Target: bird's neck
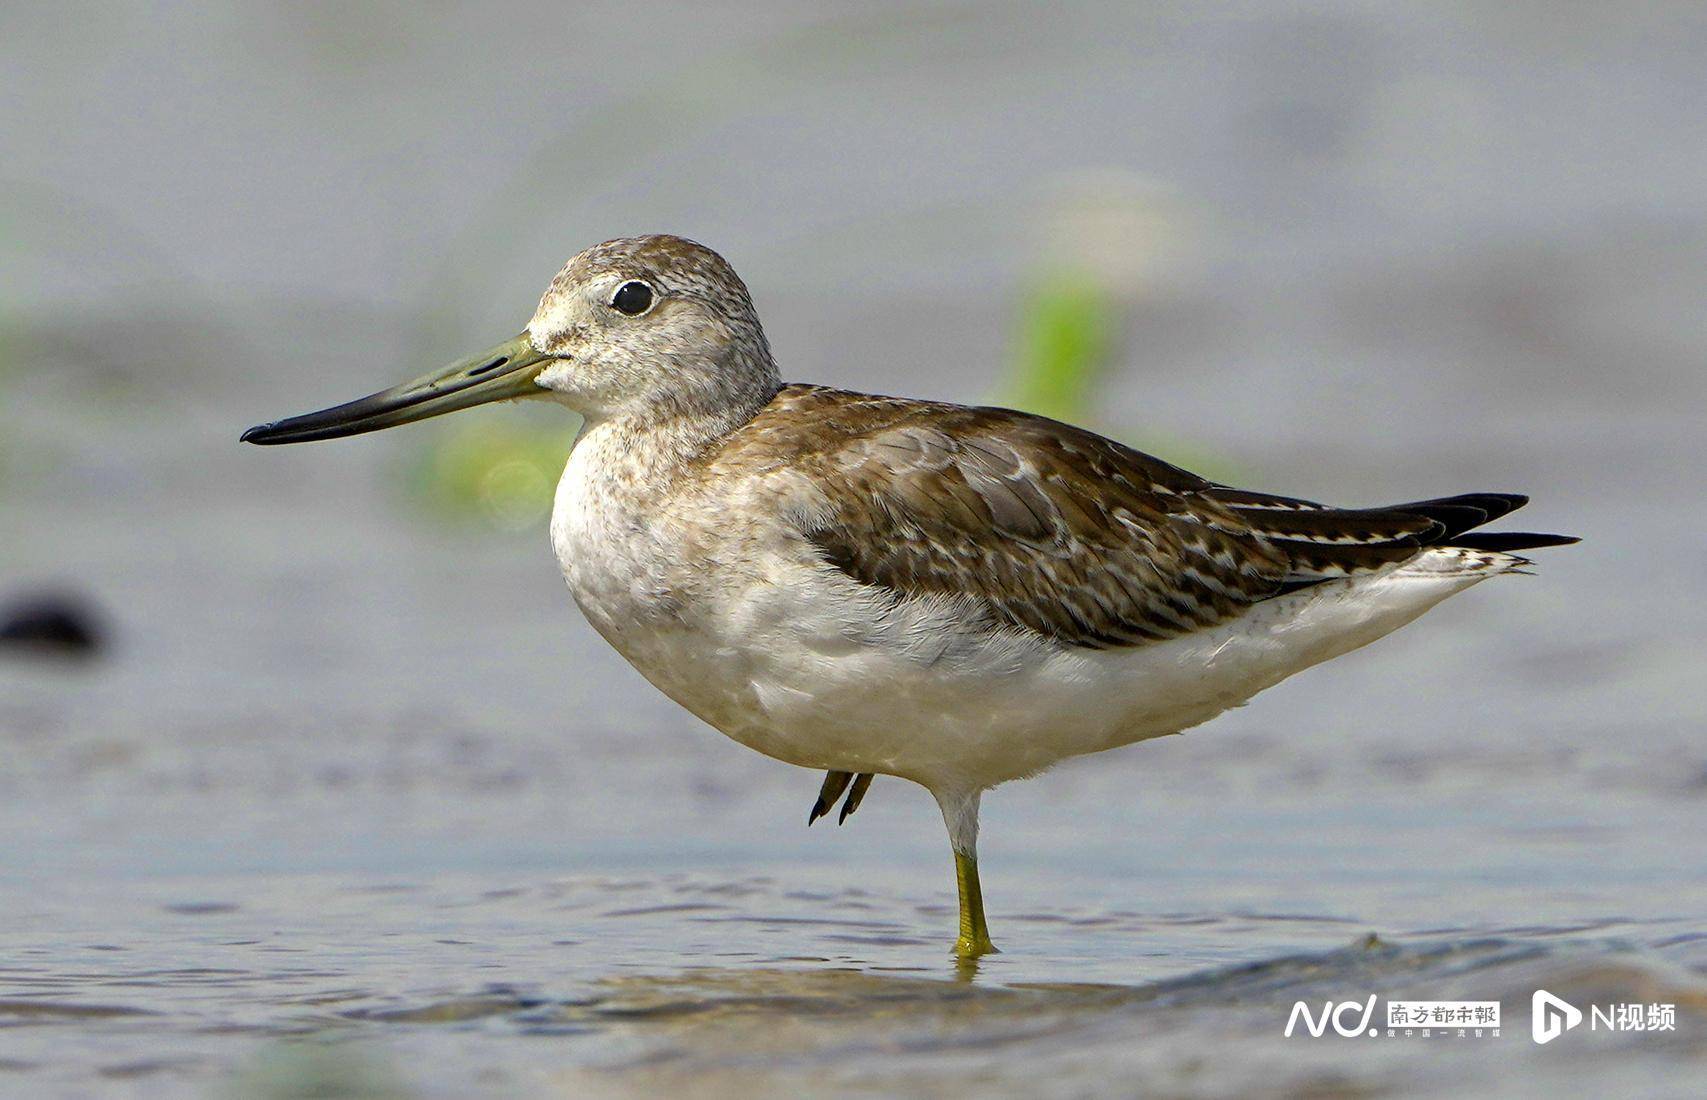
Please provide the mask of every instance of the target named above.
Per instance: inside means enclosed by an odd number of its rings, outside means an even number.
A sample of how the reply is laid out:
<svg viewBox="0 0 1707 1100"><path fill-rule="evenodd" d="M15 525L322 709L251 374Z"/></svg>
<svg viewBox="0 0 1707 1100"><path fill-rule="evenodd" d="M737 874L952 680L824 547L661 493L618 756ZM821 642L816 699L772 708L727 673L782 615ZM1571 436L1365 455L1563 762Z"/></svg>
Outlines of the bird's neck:
<svg viewBox="0 0 1707 1100"><path fill-rule="evenodd" d="M767 386L715 408L662 403L623 411L611 416L587 416L574 448L582 460L582 475L606 481L650 493L667 491L727 437L751 421L774 397L780 386Z"/></svg>

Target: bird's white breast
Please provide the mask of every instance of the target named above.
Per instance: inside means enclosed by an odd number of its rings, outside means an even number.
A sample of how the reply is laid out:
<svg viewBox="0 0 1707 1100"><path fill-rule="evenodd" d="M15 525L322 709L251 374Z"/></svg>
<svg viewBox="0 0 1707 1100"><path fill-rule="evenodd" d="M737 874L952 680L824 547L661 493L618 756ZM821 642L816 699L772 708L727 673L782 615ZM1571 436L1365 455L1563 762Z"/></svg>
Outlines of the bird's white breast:
<svg viewBox="0 0 1707 1100"><path fill-rule="evenodd" d="M687 500L663 491L660 473L647 461L653 450L610 424L583 429L557 488L552 520L552 544L571 594L593 627L655 686L712 725L734 736L752 711L747 648L729 640L719 608L740 603L738 576L715 565L720 540L716 527Z"/></svg>

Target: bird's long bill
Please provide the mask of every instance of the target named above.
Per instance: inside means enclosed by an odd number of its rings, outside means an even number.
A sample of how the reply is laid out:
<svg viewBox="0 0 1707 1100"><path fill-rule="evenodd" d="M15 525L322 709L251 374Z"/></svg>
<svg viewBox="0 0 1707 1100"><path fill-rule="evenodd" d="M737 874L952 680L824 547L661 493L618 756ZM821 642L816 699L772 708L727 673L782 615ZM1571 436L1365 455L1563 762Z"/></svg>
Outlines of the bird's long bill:
<svg viewBox="0 0 1707 1100"><path fill-rule="evenodd" d="M414 381L334 407L252 427L243 433L241 441L264 445L286 444L336 438L374 431L490 402L541 394L534 381L550 357L535 350L526 332L515 338Z"/></svg>

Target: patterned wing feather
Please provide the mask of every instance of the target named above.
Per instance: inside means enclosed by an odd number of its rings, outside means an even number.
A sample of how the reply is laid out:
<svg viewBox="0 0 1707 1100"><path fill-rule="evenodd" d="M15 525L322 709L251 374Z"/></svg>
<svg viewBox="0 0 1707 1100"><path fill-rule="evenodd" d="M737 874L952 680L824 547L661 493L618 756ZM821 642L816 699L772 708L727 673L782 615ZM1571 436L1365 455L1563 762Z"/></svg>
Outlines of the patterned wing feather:
<svg viewBox="0 0 1707 1100"><path fill-rule="evenodd" d="M1195 494L1204 483L1189 474L1075 428L1004 411L899 403L839 436L839 445L798 461L822 495L801 521L804 531L828 561L859 581L914 596L933 595L975 600L994 620L1080 647L1126 646L1198 630L1229 618L1280 587L1290 570L1286 555L1244 532L1234 512Z"/></svg>
<svg viewBox="0 0 1707 1100"><path fill-rule="evenodd" d="M908 596L947 597L972 604L993 622L1074 646L1096 648L1135 645L1205 629L1235 617L1260 600L1313 583L1386 568L1523 503L1520 497L1485 493L1377 509L1346 509L1212 484L1186 471L1079 428L1017 412L865 396L817 387L787 386L749 429L745 454L770 470L786 469L809 488L795 507L797 526L829 563L860 582Z"/></svg>

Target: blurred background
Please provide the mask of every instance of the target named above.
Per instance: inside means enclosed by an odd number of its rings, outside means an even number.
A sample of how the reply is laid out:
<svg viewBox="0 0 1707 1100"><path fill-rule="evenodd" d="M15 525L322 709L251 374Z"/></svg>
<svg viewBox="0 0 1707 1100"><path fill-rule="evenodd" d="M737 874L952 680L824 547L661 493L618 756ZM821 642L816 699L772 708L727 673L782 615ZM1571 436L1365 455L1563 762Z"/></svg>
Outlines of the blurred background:
<svg viewBox="0 0 1707 1100"><path fill-rule="evenodd" d="M0 944L0 1079L18 1095L413 1095L986 1090L1083 1095L1109 1083L1176 1094L1454 1091L1496 1079L1509 1094L1698 1081L1704 1054L1707 731L1707 486L1707 21L1698 5L933 3L69 4L8 7L0 46ZM945 960L954 906L940 821L923 791L881 778L845 828L803 826L820 778L738 748L660 698L580 621L546 544L549 497L576 426L555 410L493 408L341 443L266 451L236 444L244 426L369 393L517 332L565 259L600 239L663 230L718 248L749 282L786 378L969 402L1002 402L1074 420L1225 481L1354 505L1489 489L1533 494L1519 526L1584 536L1522 578L1481 586L1373 648L1302 676L1194 733L1077 763L986 797L983 859L997 955L966 985ZM1402 1038L1349 1048L1279 1038L1293 999L1504 997L1508 1033L1437 1056ZM1677 1033L1529 1043L1526 1000L1537 983L1571 998L1679 1003Z"/></svg>

